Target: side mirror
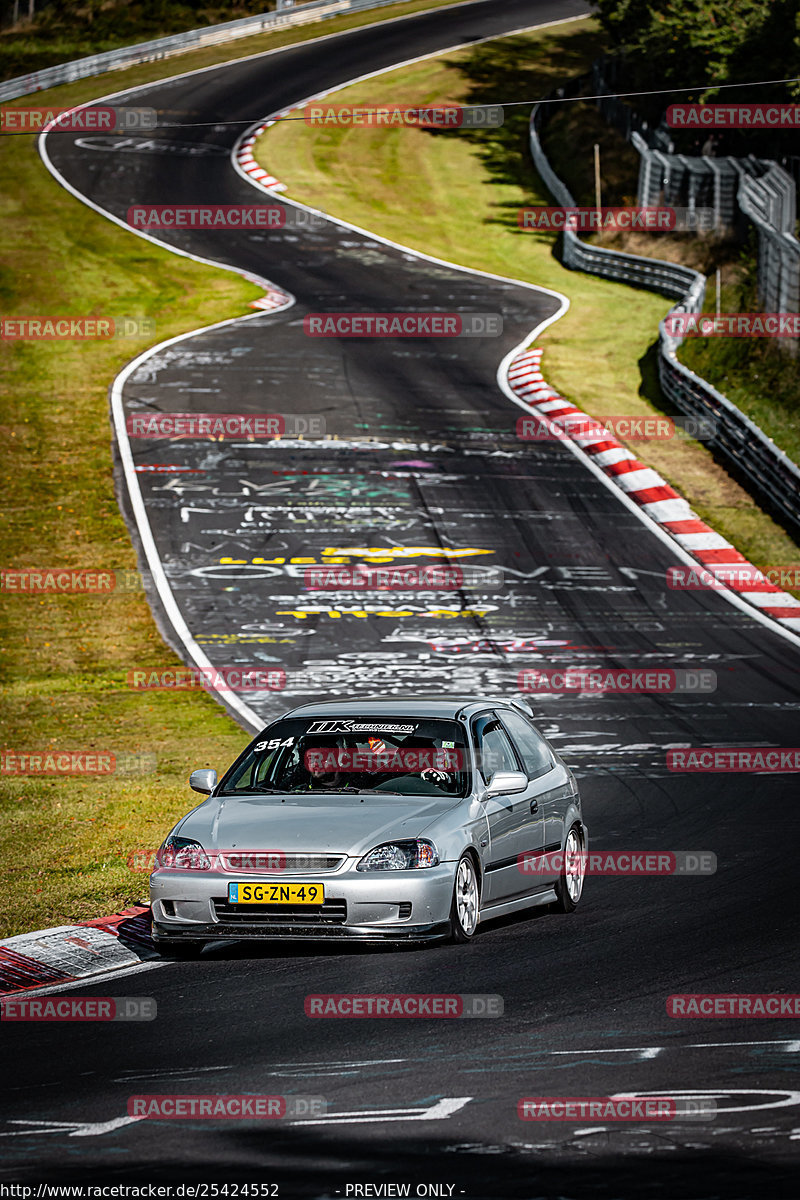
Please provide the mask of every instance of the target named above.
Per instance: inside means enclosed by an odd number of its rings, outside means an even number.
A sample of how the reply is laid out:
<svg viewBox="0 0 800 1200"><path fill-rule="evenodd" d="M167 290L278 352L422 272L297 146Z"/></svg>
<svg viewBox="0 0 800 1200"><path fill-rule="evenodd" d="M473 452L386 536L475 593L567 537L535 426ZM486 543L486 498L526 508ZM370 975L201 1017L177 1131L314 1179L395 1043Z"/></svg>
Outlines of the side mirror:
<svg viewBox="0 0 800 1200"><path fill-rule="evenodd" d="M493 774L484 794L484 800L501 795L517 794L525 791L528 786L529 781L526 775L521 772L514 772L503 771Z"/></svg>
<svg viewBox="0 0 800 1200"><path fill-rule="evenodd" d="M189 777L189 786L194 790L199 793L207 795L211 793L217 782L218 777L215 769L202 768L194 770Z"/></svg>

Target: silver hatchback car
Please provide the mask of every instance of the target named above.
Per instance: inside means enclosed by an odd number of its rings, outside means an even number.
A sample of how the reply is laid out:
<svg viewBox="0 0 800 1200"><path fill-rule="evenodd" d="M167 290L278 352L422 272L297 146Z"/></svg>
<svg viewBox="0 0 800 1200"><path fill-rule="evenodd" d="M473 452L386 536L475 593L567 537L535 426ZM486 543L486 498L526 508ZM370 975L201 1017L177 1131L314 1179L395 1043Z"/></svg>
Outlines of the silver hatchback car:
<svg viewBox="0 0 800 1200"><path fill-rule="evenodd" d="M559 912L573 912L581 896L588 839L576 779L533 724L531 710L521 701L469 696L376 698L308 704L294 709L259 734L218 782L216 770L194 770L189 785L209 797L180 820L161 846L150 882L154 943L166 955L192 955L209 939L353 939L365 942L422 942L444 937L469 942L481 922L534 906L549 905Z"/></svg>

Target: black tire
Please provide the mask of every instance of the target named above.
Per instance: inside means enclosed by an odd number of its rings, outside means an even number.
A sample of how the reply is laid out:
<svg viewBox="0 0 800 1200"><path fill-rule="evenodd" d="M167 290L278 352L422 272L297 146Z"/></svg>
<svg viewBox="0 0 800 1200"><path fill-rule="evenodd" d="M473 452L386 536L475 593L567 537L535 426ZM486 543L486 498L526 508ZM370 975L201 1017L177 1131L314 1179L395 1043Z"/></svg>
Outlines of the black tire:
<svg viewBox="0 0 800 1200"><path fill-rule="evenodd" d="M471 941L478 927L480 899L480 884L477 869L471 854L463 854L456 869L452 904L450 916L451 938L453 942L462 944ZM473 919L468 919L471 912Z"/></svg>
<svg viewBox="0 0 800 1200"><path fill-rule="evenodd" d="M192 959L198 956L205 943L199 940L175 939L156 939L154 943L155 948L159 954L165 957L177 959Z"/></svg>
<svg viewBox="0 0 800 1200"><path fill-rule="evenodd" d="M553 911L566 914L573 912L577 909L582 895L585 870L585 862L581 857L577 882L574 870L568 871L568 853L577 845L578 854L583 855L585 847L583 836L580 825L576 823L571 826L565 841L564 859L560 876L555 885L557 900L552 906Z"/></svg>

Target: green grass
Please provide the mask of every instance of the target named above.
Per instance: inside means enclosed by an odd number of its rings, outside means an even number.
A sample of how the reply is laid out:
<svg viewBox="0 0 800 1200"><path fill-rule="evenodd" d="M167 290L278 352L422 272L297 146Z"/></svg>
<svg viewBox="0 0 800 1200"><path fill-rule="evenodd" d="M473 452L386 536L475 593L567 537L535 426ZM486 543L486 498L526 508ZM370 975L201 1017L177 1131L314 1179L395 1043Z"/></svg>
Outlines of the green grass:
<svg viewBox="0 0 800 1200"><path fill-rule="evenodd" d="M0 749L17 752L69 750L156 754L157 769L153 774L59 777L0 775L0 937L115 911L147 893L147 875L130 870L126 859L136 848L155 848L178 817L198 798L186 785L193 766L225 767L246 743L247 736L219 705L202 692L132 692L125 677L133 668L162 669L180 665L159 635L142 592L105 598L61 595L27 596L3 593L0 609L0 680L3 692L0 719ZM181 332L246 312L260 290L232 273L194 263L154 247L102 218L59 187L42 165L32 136L0 138L0 214L4 234L0 251L0 311L4 315L104 315L152 318L157 324L153 337L107 342L0 342L0 450L7 499L0 521L0 567L135 568L135 556L114 495L107 388L118 371L143 348ZM119 88L432 5L418 2L360 14L292 32L261 36L36 94L36 105L70 105Z"/></svg>
<svg viewBox="0 0 800 1200"><path fill-rule="evenodd" d="M678 356L689 367L711 383L743 411L795 462L800 463L800 375L797 358L792 358L776 338L685 338ZM761 312L757 296L757 255L754 234L750 242L740 253L734 267L723 271L720 304L721 312ZM713 313L715 298L714 281L710 280L707 290L705 311Z"/></svg>
<svg viewBox="0 0 800 1200"><path fill-rule="evenodd" d="M516 216L522 205L552 202L532 168L527 145L527 109L507 109L505 126L497 130L432 132L415 128L309 126L302 122L277 123L260 138L255 151L260 162L287 184L289 195L396 241L467 266L517 278L565 292L571 298L570 312L542 335L545 378L574 403L594 416L671 412L657 383L655 347L657 325L670 306L668 298L564 269L558 260L555 235L519 230ZM371 106L384 104L481 103L508 97L541 97L560 81L584 71L603 48L595 23L590 18L558 28L502 39L397 70L338 92L330 102ZM789 535L765 514L703 446L686 438L629 444L639 457L657 470L685 496L699 514L757 564L766 565L799 562L799 548ZM643 252L658 256L661 240L654 234Z"/></svg>
<svg viewBox="0 0 800 1200"><path fill-rule="evenodd" d="M203 694L134 693L126 686L126 671L139 666L159 668L178 664L157 633L142 592L104 598L3 593L0 667L3 689L1 744L6 750L89 749L157 754L157 773L138 777L3 777L0 781L0 931L2 935L109 912L146 892L146 876L132 874L124 862L128 850L158 842L189 803L186 775L194 765L223 765L244 745L245 735L211 699ZM113 494L107 388L113 376L148 342L138 338L105 342L4 342L0 415L3 469L9 499L0 524L3 566L133 568L136 560ZM63 191L41 165L31 138L0 141L0 165L5 183L1 209L5 237L0 252L2 308L5 315L83 314L149 317L156 321L156 340L245 311L259 290L241 278L158 250L105 220Z"/></svg>

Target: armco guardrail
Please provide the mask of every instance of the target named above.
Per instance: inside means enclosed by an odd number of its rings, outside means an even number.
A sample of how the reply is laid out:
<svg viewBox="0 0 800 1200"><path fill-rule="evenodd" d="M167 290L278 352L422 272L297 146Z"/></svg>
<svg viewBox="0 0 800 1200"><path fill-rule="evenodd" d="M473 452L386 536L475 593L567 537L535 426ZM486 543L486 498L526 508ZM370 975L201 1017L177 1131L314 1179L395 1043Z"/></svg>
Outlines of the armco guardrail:
<svg viewBox="0 0 800 1200"><path fill-rule="evenodd" d="M668 335L662 322L659 328L660 340L658 365L660 382L664 392L681 411L716 423L716 432L711 444L748 479L753 487L792 524L796 533L800 528L800 469L748 418L726 397L676 359L681 339ZM679 303L672 311L697 311Z"/></svg>
<svg viewBox="0 0 800 1200"><path fill-rule="evenodd" d="M582 242L573 229L564 229L563 234L563 262L568 267L660 291L674 298L684 298L689 290L697 287L700 280L705 286L705 277L692 269L666 261L613 251ZM537 131L543 115L543 106L536 105L532 111L530 127L530 146L535 165L546 186L560 205L573 208L575 201L566 185L556 176L543 152ZM565 97L578 87L581 81L577 80L551 94L555 97ZM702 304L702 290L699 298Z"/></svg>
<svg viewBox="0 0 800 1200"><path fill-rule="evenodd" d="M659 327L658 370L662 391L682 413L713 422L714 436L706 442L742 474L757 493L792 525L796 533L800 531L800 469L748 418L727 398L678 360L677 351L683 339L669 335L663 321ZM702 311L706 280L702 274L679 264L614 251L582 242L573 229L563 230L563 262L567 267L655 290L681 300L669 311L698 313ZM532 111L530 125L530 145L534 164L544 183L559 205L573 207L575 202L566 185L556 176L542 148L539 134L544 108L537 104ZM567 89L560 89L550 97L568 95Z"/></svg>
<svg viewBox="0 0 800 1200"><path fill-rule="evenodd" d="M274 29L320 21L352 11L382 7L399 0L312 0L297 7L278 12L268 12L216 25L188 31L94 55L50 67L0 83L0 101L6 101L55 86L134 65L157 60L190 50L223 43Z"/></svg>

